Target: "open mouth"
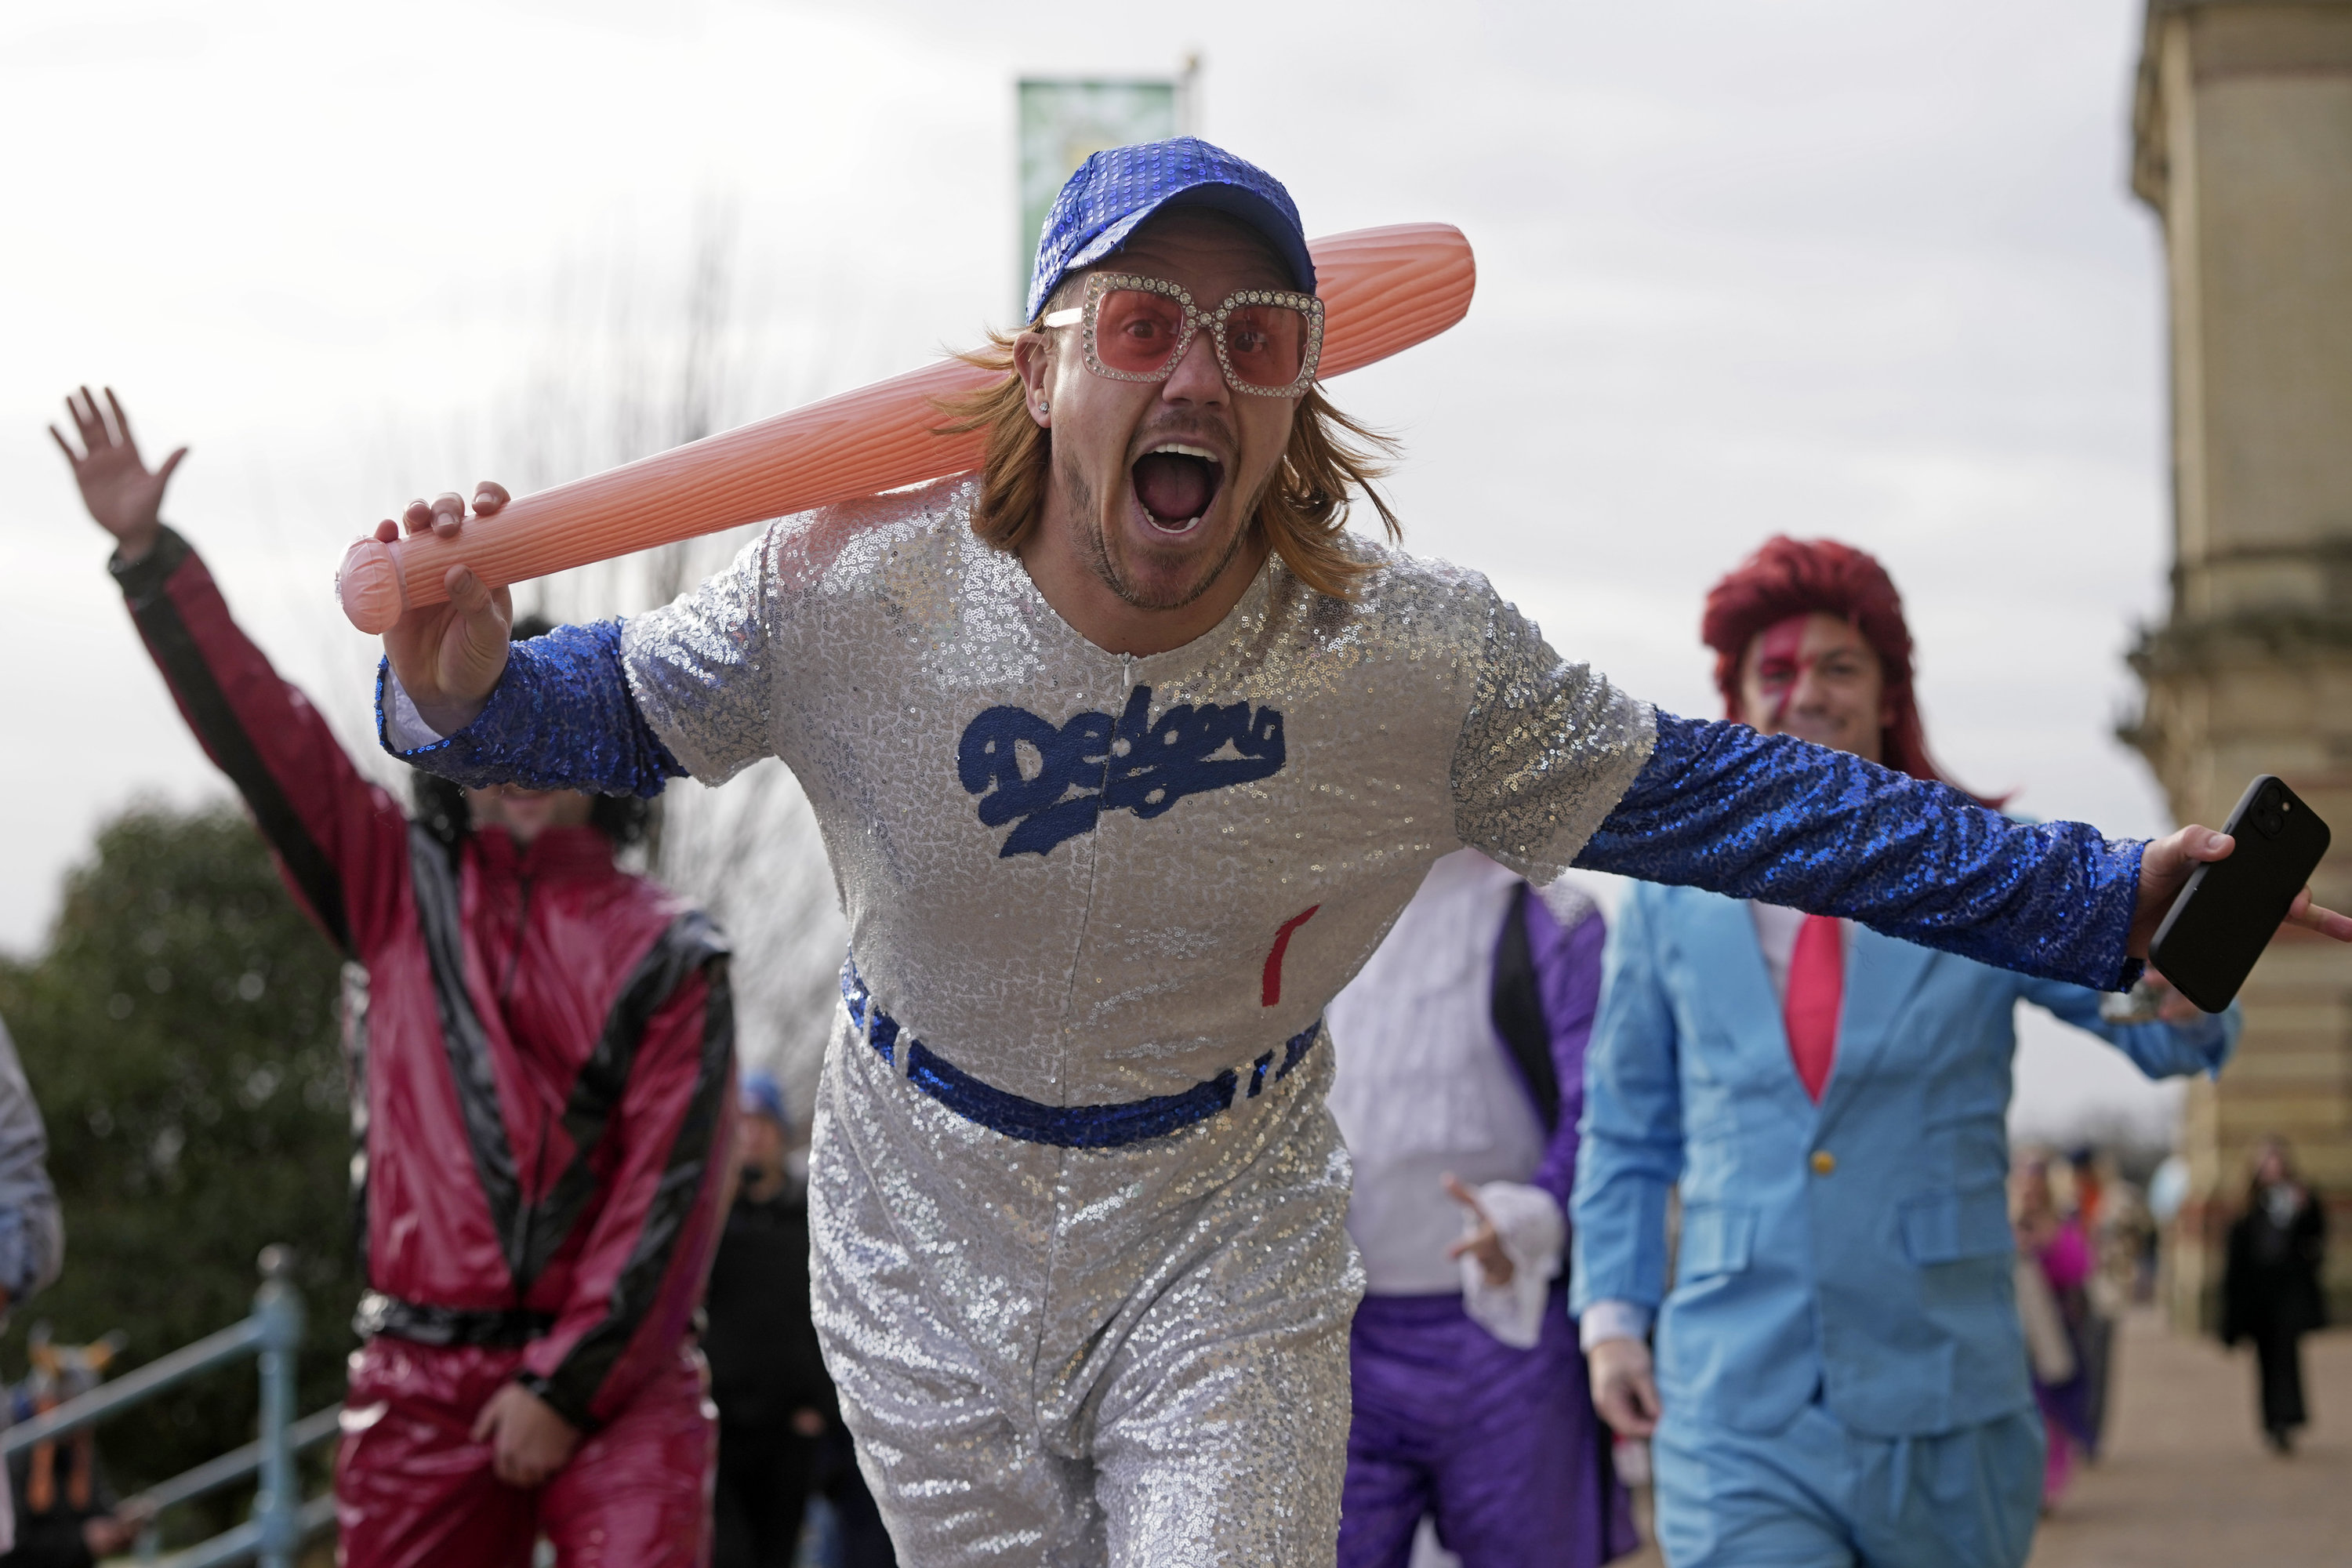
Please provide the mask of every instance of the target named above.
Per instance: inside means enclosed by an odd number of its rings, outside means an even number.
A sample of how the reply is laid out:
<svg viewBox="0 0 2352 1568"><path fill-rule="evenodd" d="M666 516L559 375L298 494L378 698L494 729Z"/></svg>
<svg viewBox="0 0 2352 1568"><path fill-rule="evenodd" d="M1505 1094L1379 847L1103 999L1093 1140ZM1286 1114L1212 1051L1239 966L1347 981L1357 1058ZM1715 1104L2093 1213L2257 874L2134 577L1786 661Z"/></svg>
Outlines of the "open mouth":
<svg viewBox="0 0 2352 1568"><path fill-rule="evenodd" d="M1132 489L1147 521L1156 529L1170 535L1186 534L1198 526L1222 489L1224 475L1222 461L1203 447L1166 442L1136 459L1130 469Z"/></svg>

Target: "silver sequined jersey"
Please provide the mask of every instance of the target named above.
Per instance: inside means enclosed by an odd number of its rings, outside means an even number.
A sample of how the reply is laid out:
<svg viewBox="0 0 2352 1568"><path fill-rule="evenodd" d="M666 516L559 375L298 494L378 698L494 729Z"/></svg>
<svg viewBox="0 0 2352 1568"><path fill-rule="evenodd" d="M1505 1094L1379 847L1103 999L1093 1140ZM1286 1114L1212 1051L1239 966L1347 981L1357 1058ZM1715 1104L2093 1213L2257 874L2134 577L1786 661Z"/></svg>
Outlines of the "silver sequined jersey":
<svg viewBox="0 0 2352 1568"><path fill-rule="evenodd" d="M883 1009L958 1068L1001 1089L1050 1105L1091 1105L1173 1093L1246 1063L1308 1026L1370 954L1436 857L1470 843L1539 883L1561 870L1631 784L1654 742L1654 714L1584 666L1562 661L1479 574L1362 545L1374 568L1350 601L1314 594L1273 558L1218 628L1181 648L1148 657L1108 655L1050 609L1016 558L979 542L970 531L970 479L782 520L695 593L625 625L622 652L632 689L652 729L697 778L717 784L770 752L783 758L805 788L825 838L859 967Z"/></svg>

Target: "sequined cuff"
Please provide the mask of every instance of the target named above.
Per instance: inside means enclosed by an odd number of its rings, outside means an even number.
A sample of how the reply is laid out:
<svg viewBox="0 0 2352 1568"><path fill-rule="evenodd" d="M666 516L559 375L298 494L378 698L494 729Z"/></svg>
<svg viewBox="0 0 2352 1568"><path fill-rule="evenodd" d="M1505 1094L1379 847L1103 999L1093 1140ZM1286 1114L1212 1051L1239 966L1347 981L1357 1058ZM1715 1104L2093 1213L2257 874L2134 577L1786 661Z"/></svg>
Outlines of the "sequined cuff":
<svg viewBox="0 0 2352 1568"><path fill-rule="evenodd" d="M619 659L620 621L568 626L513 645L506 669L483 711L466 728L429 744L403 749L391 735L387 699L393 689L388 660L380 665L376 691L377 736L385 752L426 771L475 788L514 782L536 788L653 796L685 771L647 725L628 686Z"/></svg>
<svg viewBox="0 0 2352 1568"><path fill-rule="evenodd" d="M1696 721L1659 713L1655 749L1637 778L1576 861L1583 867L1859 920L1882 932L2013 971L2105 990L2127 987L2142 965L2125 952L2137 897L2142 840L2107 840L2084 823L2018 824L1947 785L1911 778L1850 754L1723 721Z"/></svg>

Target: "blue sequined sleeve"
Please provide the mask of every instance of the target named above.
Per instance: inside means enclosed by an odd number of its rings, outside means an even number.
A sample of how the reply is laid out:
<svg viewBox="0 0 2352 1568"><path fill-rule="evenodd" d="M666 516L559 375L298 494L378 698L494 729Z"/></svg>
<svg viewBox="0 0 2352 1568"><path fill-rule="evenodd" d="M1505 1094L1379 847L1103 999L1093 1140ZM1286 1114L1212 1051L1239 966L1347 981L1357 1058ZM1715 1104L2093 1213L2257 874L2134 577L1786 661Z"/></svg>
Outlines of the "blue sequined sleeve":
<svg viewBox="0 0 2352 1568"><path fill-rule="evenodd" d="M472 787L515 782L532 787L652 796L686 771L649 727L629 689L620 655L621 622L615 620L568 626L512 645L509 663L485 710L465 729L430 744L404 751L392 739L385 707L394 691L387 662L380 667L376 694L379 741L387 752L422 769Z"/></svg>
<svg viewBox="0 0 2352 1568"><path fill-rule="evenodd" d="M1882 932L2023 973L2104 989L2126 988L2143 966L2126 953L2144 843L2106 839L2084 823L2020 824L1943 784L1916 780L1849 754L1729 722L1683 720L1660 712L1653 755L1575 862L1581 867L1858 920Z"/></svg>

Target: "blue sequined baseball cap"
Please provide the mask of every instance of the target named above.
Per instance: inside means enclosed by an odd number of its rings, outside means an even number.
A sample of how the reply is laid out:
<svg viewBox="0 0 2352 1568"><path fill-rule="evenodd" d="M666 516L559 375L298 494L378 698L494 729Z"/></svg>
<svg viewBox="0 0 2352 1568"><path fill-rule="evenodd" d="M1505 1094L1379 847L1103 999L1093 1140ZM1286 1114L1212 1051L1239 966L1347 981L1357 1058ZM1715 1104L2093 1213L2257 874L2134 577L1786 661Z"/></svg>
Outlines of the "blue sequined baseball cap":
<svg viewBox="0 0 2352 1568"><path fill-rule="evenodd" d="M1317 278L1297 207L1282 184L1260 168L1198 138L1181 138L1110 149L1092 154L1066 182L1041 231L1026 304L1026 318L1034 321L1065 278L1114 252L1141 223L1167 205L1199 206L1228 214L1249 225L1265 237L1289 270L1295 289L1313 294Z"/></svg>

